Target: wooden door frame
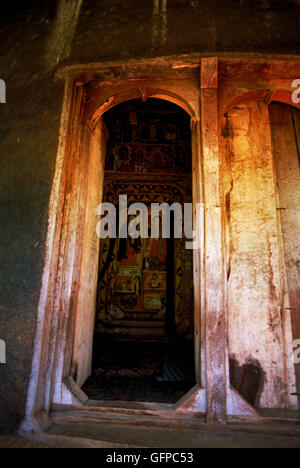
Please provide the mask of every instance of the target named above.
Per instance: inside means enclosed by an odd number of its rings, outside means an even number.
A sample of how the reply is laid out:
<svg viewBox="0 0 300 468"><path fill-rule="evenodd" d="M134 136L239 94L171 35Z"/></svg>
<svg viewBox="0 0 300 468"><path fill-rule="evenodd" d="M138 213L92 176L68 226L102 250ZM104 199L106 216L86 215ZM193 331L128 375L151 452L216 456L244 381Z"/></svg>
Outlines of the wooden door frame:
<svg viewBox="0 0 300 468"><path fill-rule="evenodd" d="M87 398L75 382L72 368L76 319L76 308L80 278L81 253L84 248L80 214L84 213L87 196L87 185L85 179L89 172L90 157L103 113L119 103L129 99L151 97L168 100L179 105L190 114L192 127L193 172L193 200L200 208L195 215L195 226L200 235L200 249L194 251L195 321L195 346L197 385L174 406L174 411L178 413L205 414L208 423L225 423L235 416L255 420L259 419L258 413L230 386L227 327L225 257L221 169L219 143L218 74L220 61L216 58L204 58L188 67L198 79L189 80L181 76L174 61L168 62L168 73L173 70L174 78L158 79L155 65L148 69L147 78L132 79L132 65L123 65L115 69L123 79L117 79L111 84L99 83L96 67L91 73L104 98L96 103L88 96L86 85L91 82L91 74L82 67L75 75L73 68L66 78L56 168L49 209L49 224L45 256L45 260L31 375L27 399L26 416L22 430L37 430L49 424L48 417L53 403L83 406Z"/></svg>

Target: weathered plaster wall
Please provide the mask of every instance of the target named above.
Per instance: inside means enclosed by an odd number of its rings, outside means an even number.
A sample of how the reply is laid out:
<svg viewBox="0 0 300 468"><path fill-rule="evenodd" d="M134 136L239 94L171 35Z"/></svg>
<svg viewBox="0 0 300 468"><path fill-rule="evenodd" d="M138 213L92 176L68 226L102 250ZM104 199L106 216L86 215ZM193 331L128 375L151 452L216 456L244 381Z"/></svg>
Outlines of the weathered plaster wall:
<svg viewBox="0 0 300 468"><path fill-rule="evenodd" d="M293 54L299 50L300 38L298 31L299 1L251 0L213 0L207 3L194 0L144 1L122 0L84 0L81 7L78 0L43 1L39 0L25 0L18 3L1 3L0 55L0 72L7 85L7 104L0 106L0 196L1 200L0 217L1 242L0 249L0 337L7 342L7 365L0 365L0 430L7 431L17 425L23 416L32 352L47 225L47 212L56 155L63 90L63 83L53 79L53 68L61 63L94 62L108 60L130 60L144 57L187 53L260 52ZM271 264L276 264L276 255L271 235L269 242L272 255ZM276 376L281 377L280 367L276 367ZM276 306L270 316L277 316ZM271 295L271 291L263 291L264 296ZM268 341L273 333L268 329ZM277 278L275 269L274 280L276 285ZM276 361L277 348L274 343Z"/></svg>
<svg viewBox="0 0 300 468"><path fill-rule="evenodd" d="M282 291L281 287L279 246L272 149L268 108L264 103L249 102L231 110L228 114L228 134L223 136L225 205L226 209L227 271L228 291L229 341L232 382L244 396L254 404L264 407L284 407L285 393L285 374L283 354L283 342L281 312Z"/></svg>
<svg viewBox="0 0 300 468"><path fill-rule="evenodd" d="M43 262L44 246L47 224L47 212L58 139L59 117L64 83L55 83L51 76L51 71L43 66L45 42L49 29L50 14L47 10L38 14L32 13L31 19L26 15L19 16L16 24L2 25L0 33L1 55L1 78L5 80L7 87L7 104L0 106L0 238L0 337L6 341L7 349L7 365L0 364L0 431L7 431L15 427L22 419L32 356L35 322Z"/></svg>
<svg viewBox="0 0 300 468"><path fill-rule="evenodd" d="M138 4L133 0L103 0L99 3L92 0L85 0L79 20L77 33L70 61L76 59L82 62L94 61L100 55L109 59L118 57L126 60L135 56L155 56L196 52L235 51L276 52L296 53L299 48L299 39L296 13L300 6L298 1L260 0L210 0L205 2L201 0L143 0Z"/></svg>

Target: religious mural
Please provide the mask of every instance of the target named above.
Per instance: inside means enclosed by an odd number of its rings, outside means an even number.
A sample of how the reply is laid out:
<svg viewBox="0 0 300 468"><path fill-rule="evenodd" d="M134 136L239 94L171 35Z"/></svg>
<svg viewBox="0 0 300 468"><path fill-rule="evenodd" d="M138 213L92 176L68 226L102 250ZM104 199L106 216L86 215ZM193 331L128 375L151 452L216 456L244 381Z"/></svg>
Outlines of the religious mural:
<svg viewBox="0 0 300 468"><path fill-rule="evenodd" d="M123 116L113 114L108 118L109 122L110 135L106 160L106 170L123 173L162 173L164 172L177 174L190 173L192 164L191 146L187 143L190 139L190 132L189 123L185 116L181 114L167 115L155 115L148 113L138 113L132 112Z"/></svg>
<svg viewBox="0 0 300 468"><path fill-rule="evenodd" d="M159 173L163 172L180 174L189 172L191 165L191 155L189 149L183 146L167 145L163 145L135 144L137 143L126 144L120 143L109 147L106 163L107 170L124 173Z"/></svg>
<svg viewBox="0 0 300 468"><path fill-rule="evenodd" d="M173 270L169 270L168 247L168 239L159 238L135 239L128 238L124 239L101 239L100 256L100 273L98 289L98 309L96 329L102 332L101 322L108 320L120 320L125 319L161 321L166 319L168 303L167 289L168 285L168 275L172 275L172 292L174 300L174 314L177 333L183 335L190 335L193 329L192 252L185 249L185 238L173 240L172 260ZM173 180L166 183L157 182L150 183L143 180L138 180L133 176L132 182L115 176L110 179L108 175L106 180L104 196L105 200L117 205L119 195L127 194L129 203L139 200L148 205L152 201L160 203L189 202L191 198L190 178L186 177L179 183Z"/></svg>
<svg viewBox="0 0 300 468"><path fill-rule="evenodd" d="M104 323L123 320L165 321L172 306L176 331L179 335L192 336L193 330L193 309L192 252L185 250L185 239L174 239L170 250L169 239L163 239L160 233L159 238L137 239L101 239L100 254L100 271L98 289L98 308L96 324L96 330L103 332L113 332L113 326L106 328ZM167 113L157 113L145 112L143 106L143 111L109 112L105 115L110 137L108 141L105 174L104 196L103 201L112 203L117 207L120 194L128 196L128 204L141 202L148 206L152 203L183 203L192 201L192 190L191 173L192 163L189 118L181 112ZM151 217L149 212L149 227L151 224Z"/></svg>

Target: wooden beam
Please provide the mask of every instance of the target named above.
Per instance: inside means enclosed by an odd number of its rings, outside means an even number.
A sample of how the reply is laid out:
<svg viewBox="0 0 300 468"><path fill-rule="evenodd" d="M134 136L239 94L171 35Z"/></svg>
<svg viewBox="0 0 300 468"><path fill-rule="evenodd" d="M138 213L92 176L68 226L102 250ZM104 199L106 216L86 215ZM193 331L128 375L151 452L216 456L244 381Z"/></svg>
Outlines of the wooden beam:
<svg viewBox="0 0 300 468"><path fill-rule="evenodd" d="M218 59L217 57L214 57L210 58L202 59L201 74L201 81L200 83L201 89L215 89L215 91L218 87Z"/></svg>
<svg viewBox="0 0 300 468"><path fill-rule="evenodd" d="M220 184L220 170L217 91L218 83L218 58L206 58L202 60L201 73L201 114L204 185L205 223L205 297L206 323L205 328L206 350L206 379L207 401L207 423L226 423L226 417L226 346L224 303L224 274L221 201Z"/></svg>

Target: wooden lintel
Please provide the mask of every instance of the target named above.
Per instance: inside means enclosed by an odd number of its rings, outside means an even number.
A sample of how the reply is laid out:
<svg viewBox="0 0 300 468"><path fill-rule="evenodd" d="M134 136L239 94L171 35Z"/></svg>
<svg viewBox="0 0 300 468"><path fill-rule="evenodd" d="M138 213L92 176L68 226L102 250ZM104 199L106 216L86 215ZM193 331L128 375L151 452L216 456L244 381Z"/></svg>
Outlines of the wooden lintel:
<svg viewBox="0 0 300 468"><path fill-rule="evenodd" d="M201 88L204 89L217 89L218 87L218 58L216 57L212 57L210 58L203 58L201 61Z"/></svg>
<svg viewBox="0 0 300 468"><path fill-rule="evenodd" d="M264 101L266 105L269 105L272 101L276 92L276 90L272 89L266 94Z"/></svg>

